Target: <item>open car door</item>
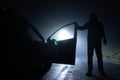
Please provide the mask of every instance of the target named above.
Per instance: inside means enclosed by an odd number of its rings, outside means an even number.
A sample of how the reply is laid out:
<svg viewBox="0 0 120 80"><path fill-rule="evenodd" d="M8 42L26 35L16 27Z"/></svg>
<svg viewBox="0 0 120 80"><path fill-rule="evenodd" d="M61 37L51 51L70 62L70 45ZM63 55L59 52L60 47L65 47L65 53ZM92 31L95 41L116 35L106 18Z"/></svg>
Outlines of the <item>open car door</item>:
<svg viewBox="0 0 120 80"><path fill-rule="evenodd" d="M74 23L70 23L72 24L68 24L64 26L63 26L55 31L51 36L50 34L50 36L47 40L47 45L49 49L48 52L50 54L48 54L51 58L52 63L55 63L68 64L74 65L75 63L75 56L76 50L77 34L77 30Z"/></svg>

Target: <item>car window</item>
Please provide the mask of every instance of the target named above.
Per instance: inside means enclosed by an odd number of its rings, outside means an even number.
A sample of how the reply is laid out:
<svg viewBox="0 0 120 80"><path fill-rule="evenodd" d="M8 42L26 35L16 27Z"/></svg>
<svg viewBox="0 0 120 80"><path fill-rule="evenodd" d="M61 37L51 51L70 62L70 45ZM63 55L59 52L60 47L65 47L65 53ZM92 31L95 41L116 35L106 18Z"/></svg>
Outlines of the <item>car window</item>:
<svg viewBox="0 0 120 80"><path fill-rule="evenodd" d="M62 28L56 32L56 33L51 36L51 39L54 39L58 41L69 39L74 38L74 25L70 25L68 26L67 26L63 28Z"/></svg>

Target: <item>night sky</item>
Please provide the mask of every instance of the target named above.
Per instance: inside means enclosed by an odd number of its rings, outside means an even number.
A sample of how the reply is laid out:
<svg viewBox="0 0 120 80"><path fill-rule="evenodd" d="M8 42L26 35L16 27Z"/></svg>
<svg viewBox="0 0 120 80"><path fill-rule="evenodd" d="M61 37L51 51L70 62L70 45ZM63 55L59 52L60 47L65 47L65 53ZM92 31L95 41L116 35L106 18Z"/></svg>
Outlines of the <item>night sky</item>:
<svg viewBox="0 0 120 80"><path fill-rule="evenodd" d="M4 4L5 3L11 8L15 10L25 17L26 21L27 20L37 28L44 37L45 38L46 38L54 31L61 26L72 22L76 21L81 25L85 24L88 21L90 13L93 12L95 12L97 15L99 20L103 23L106 33L107 38L108 40L108 44L111 45L111 44L119 46L120 49L120 36L119 38L120 32L120 12L120 7L119 0L3 0Z"/></svg>

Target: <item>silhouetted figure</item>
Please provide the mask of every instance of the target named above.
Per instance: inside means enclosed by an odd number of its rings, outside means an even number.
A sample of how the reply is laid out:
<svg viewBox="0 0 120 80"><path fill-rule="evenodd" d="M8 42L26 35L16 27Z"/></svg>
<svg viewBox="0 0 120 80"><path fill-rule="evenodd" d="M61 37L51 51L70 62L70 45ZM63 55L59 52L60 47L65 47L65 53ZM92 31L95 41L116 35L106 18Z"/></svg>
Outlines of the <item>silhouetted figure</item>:
<svg viewBox="0 0 120 80"><path fill-rule="evenodd" d="M76 24L78 29L79 30L83 30L88 29L88 46L87 44L88 48L88 73L87 71L86 76L92 76L93 63L92 60L94 50L94 48L97 56L98 66L100 74L100 75L105 76L107 76L104 71L103 65L102 54L102 48L101 50L102 44L101 45L102 39L105 45L106 45L107 42L104 29L102 23L98 21L97 17L95 13L92 13L90 16L89 21L90 22L88 22L82 26L78 26L78 24Z"/></svg>

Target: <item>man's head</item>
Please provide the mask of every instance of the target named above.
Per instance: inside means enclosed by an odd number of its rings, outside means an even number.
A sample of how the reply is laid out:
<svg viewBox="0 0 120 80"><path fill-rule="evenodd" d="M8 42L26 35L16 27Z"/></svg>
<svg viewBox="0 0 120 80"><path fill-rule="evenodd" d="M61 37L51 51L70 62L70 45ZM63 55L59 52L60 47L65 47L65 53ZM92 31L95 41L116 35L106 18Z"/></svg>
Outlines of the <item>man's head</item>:
<svg viewBox="0 0 120 80"><path fill-rule="evenodd" d="M95 13L91 13L90 16L89 21L92 22L97 22L98 20L98 19Z"/></svg>

